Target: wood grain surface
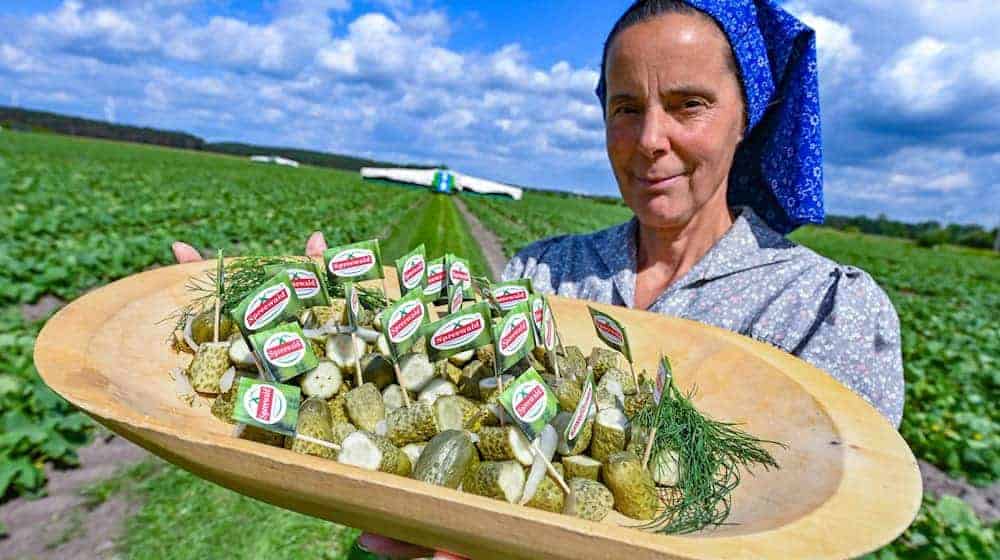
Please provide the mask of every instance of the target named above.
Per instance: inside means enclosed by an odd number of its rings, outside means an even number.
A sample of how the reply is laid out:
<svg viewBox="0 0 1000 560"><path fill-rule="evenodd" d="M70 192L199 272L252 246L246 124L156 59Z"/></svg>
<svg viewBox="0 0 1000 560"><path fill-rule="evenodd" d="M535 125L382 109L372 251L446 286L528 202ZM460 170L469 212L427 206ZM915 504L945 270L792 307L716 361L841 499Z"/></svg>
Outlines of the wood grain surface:
<svg viewBox="0 0 1000 560"><path fill-rule="evenodd" d="M695 404L703 411L720 420L736 422L758 437L787 443L787 449L771 449L782 469L747 473L734 495L731 524L687 536L666 536L630 528L635 523L615 513L601 524L501 502L379 472L372 472L231 437L231 427L210 415L210 399L199 397L191 407L178 400L168 370L188 363L191 356L173 353L166 342L173 324L162 319L187 301L186 281L213 263L195 263L162 268L128 277L92 292L69 304L48 322L36 341L35 364L46 384L107 427L169 461L228 488L292 510L431 547L439 547L478 559L685 558L851 558L893 541L913 520L921 501L921 481L915 457L893 427L866 402L820 370L773 347L724 330L673 317L596 304L626 325L638 369L654 373L660 352L670 355L678 384L685 389L696 388ZM554 297L549 298L565 344L579 345L587 354L598 342L583 301ZM395 271L387 268L388 285L395 288Z"/></svg>

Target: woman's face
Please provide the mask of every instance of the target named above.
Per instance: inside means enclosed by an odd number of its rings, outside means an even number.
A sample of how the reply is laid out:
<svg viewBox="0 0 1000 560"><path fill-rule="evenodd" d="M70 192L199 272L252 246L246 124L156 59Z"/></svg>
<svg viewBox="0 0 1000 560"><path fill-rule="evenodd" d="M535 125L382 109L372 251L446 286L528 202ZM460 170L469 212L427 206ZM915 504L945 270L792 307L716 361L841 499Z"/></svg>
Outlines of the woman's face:
<svg viewBox="0 0 1000 560"><path fill-rule="evenodd" d="M608 51L606 65L606 136L609 158L623 198L644 226L658 228L675 228L684 226L703 209L724 210L727 180L734 153L744 128L743 101L739 83L731 64L730 48L724 34L708 18L693 14L666 14L627 28L616 37Z"/></svg>

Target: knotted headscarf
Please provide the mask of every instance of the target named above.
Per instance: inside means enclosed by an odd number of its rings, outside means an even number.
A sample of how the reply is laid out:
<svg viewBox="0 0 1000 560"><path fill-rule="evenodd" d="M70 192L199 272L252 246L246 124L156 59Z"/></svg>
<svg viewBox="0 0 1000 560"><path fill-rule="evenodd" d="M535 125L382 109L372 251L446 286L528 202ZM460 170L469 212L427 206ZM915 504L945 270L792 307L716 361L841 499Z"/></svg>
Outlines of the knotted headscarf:
<svg viewBox="0 0 1000 560"><path fill-rule="evenodd" d="M687 4L713 18L727 36L738 66L747 111L747 126L743 140L736 150L729 178L728 199L729 206L748 205L774 229L784 234L805 223L822 223L824 217L823 194L822 148L815 39L814 31L785 11L773 0L682 0ZM595 92L604 107L606 88L603 72Z"/></svg>

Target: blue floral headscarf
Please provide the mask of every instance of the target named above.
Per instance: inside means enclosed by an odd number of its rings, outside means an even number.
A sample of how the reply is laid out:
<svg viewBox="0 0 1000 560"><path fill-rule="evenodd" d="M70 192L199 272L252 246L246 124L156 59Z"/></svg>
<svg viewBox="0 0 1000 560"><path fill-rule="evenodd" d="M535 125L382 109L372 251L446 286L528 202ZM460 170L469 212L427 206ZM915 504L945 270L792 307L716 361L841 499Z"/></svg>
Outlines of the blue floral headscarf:
<svg viewBox="0 0 1000 560"><path fill-rule="evenodd" d="M748 205L774 229L785 234L806 223L822 223L824 217L822 151L815 39L814 31L785 11L773 0L682 0L687 4L713 18L726 34L736 59L746 103L747 125L743 142L737 147L729 179L728 200L729 206ZM596 92L604 107L606 94L603 74Z"/></svg>

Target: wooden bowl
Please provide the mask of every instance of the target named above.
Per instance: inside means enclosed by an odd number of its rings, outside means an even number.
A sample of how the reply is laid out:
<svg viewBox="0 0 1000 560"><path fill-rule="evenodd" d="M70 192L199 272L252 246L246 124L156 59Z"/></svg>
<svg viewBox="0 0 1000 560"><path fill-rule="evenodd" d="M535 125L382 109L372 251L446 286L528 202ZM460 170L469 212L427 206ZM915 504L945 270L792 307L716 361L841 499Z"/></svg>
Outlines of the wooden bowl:
<svg viewBox="0 0 1000 560"><path fill-rule="evenodd" d="M897 431L866 402L820 370L780 350L724 330L673 317L597 304L627 325L637 368L654 372L660 351L671 356L678 384L685 389L697 386L696 405L716 419L739 422L755 436L786 443L788 449L772 449L781 469L746 474L735 493L729 525L684 536L667 536L627 527L636 523L615 513L602 523L517 506L383 473L364 470L232 437L230 427L209 414L210 399L199 398L193 407L179 401L167 372L191 359L172 352L166 342L173 325L160 320L189 300L184 283L213 263L191 263L136 274L92 292L69 304L47 323L36 342L35 363L43 379L54 390L117 433L173 463L230 489L292 510L426 546L442 548L477 559L686 558L847 558L869 552L890 542L910 524L921 502L921 481L915 458ZM565 344L579 345L586 353L598 343L583 301L554 297L550 298ZM395 288L395 271L387 268L388 284Z"/></svg>

